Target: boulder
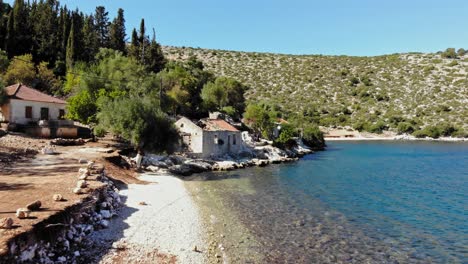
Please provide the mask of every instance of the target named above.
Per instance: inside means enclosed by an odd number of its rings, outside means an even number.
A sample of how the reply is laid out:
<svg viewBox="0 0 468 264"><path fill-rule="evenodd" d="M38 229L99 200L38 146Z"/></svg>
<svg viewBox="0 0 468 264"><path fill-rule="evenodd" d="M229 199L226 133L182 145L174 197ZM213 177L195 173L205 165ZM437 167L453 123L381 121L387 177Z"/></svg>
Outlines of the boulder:
<svg viewBox="0 0 468 264"><path fill-rule="evenodd" d="M88 185L86 181L84 180L79 180L77 183L77 188L86 188Z"/></svg>
<svg viewBox="0 0 468 264"><path fill-rule="evenodd" d="M107 220L101 220L100 223L101 227L106 228L109 226L109 221Z"/></svg>
<svg viewBox="0 0 468 264"><path fill-rule="evenodd" d="M174 165L168 168L168 171L172 173L177 175L188 176L192 174L193 172L191 166L184 164L180 165Z"/></svg>
<svg viewBox="0 0 468 264"><path fill-rule="evenodd" d="M53 196L53 200L56 201L62 201L63 200L63 196L60 194L54 194Z"/></svg>
<svg viewBox="0 0 468 264"><path fill-rule="evenodd" d="M81 194L85 193L84 189L80 188L74 188L73 191L73 193L77 194Z"/></svg>
<svg viewBox="0 0 468 264"><path fill-rule="evenodd" d="M79 180L87 180L88 176L89 175L83 174L82 173L79 177Z"/></svg>
<svg viewBox="0 0 468 264"><path fill-rule="evenodd" d="M104 219L109 219L113 216L112 215L109 210L101 210L100 213Z"/></svg>
<svg viewBox="0 0 468 264"><path fill-rule="evenodd" d="M4 218L0 218L0 229L8 229L12 228L14 222L12 218L8 217Z"/></svg>
<svg viewBox="0 0 468 264"><path fill-rule="evenodd" d="M16 216L20 219L24 219L29 217L31 212L29 209L25 208L18 208L16 212Z"/></svg>
<svg viewBox="0 0 468 264"><path fill-rule="evenodd" d="M84 174L89 176L90 174L90 170L87 168L80 168L78 172L79 172L80 175Z"/></svg>
<svg viewBox="0 0 468 264"><path fill-rule="evenodd" d="M42 204L40 200L37 200L27 205L27 206L25 207L31 211L35 211L39 210Z"/></svg>

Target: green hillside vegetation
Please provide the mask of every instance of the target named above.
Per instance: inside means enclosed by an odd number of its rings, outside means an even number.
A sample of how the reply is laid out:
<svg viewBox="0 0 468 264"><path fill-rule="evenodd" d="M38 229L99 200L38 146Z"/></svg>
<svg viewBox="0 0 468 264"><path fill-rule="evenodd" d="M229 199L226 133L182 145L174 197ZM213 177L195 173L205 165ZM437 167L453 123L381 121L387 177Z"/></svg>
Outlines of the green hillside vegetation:
<svg viewBox="0 0 468 264"><path fill-rule="evenodd" d="M447 135L466 136L464 131L468 130L468 56L463 49L450 49L434 54L414 53L367 57L307 55L300 56L264 53L253 53L204 49L196 48L162 47L166 57L175 60L185 60L194 55L205 64L207 69L218 75L232 77L250 87L246 92L246 97L249 102L265 102L285 112L311 117L319 124L327 127L348 126L358 130L379 133L386 130L402 133L414 133L418 137Z"/></svg>

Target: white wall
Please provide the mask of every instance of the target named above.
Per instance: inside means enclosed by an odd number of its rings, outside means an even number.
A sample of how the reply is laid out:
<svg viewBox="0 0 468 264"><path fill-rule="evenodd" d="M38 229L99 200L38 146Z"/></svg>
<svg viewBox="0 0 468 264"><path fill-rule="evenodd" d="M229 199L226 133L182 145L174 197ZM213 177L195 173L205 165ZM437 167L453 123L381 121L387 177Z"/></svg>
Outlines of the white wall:
<svg viewBox="0 0 468 264"><path fill-rule="evenodd" d="M222 131L204 131L203 142L203 156L208 157L212 155L216 155L216 156L228 154L236 154L240 152L242 148L241 146L242 142L241 134L240 132ZM234 144L233 137L236 137L236 144ZM216 135L218 139L218 145L215 140ZM223 144L219 144L219 140L223 140Z"/></svg>
<svg viewBox="0 0 468 264"><path fill-rule="evenodd" d="M10 117L9 119L10 123L25 124L32 121L40 121L40 116L41 108L45 107L49 108L49 120L57 120L59 116L59 110L61 109L65 110L65 104L50 103L42 102L27 101L23 100L11 99L10 102ZM32 106L32 118L25 118L25 110L26 106Z"/></svg>
<svg viewBox="0 0 468 264"><path fill-rule="evenodd" d="M190 141L191 142L188 142L184 141L184 143L188 145L191 152L195 153L200 154L203 152L203 130L187 118L182 118L175 122L175 124L176 128L181 132L191 134Z"/></svg>

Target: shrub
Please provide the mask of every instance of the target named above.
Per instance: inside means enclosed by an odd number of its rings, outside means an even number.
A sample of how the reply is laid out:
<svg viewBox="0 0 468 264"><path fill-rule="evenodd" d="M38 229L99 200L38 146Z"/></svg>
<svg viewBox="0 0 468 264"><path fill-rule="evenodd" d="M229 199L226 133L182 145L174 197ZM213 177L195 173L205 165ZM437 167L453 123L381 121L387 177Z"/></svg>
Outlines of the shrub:
<svg viewBox="0 0 468 264"><path fill-rule="evenodd" d="M448 58L453 59L457 58L457 54L455 50L455 48L448 48L440 55L444 58Z"/></svg>
<svg viewBox="0 0 468 264"><path fill-rule="evenodd" d="M302 137L304 144L305 144L313 149L319 150L324 149L325 145L325 141L323 135L323 134L318 127L319 126L313 125L308 125L304 128Z"/></svg>
<svg viewBox="0 0 468 264"><path fill-rule="evenodd" d="M295 143L294 137L297 137L297 132L296 128L292 125L288 124L283 124L281 127L280 133L278 138L274 142L276 146L283 147L290 147L294 146L296 142Z"/></svg>
<svg viewBox="0 0 468 264"><path fill-rule="evenodd" d="M441 134L438 128L434 126L429 126L421 130L416 131L412 134L417 138L421 138L428 137L435 138L439 138Z"/></svg>
<svg viewBox="0 0 468 264"><path fill-rule="evenodd" d="M410 134L414 132L415 130L414 126L411 124L407 122L400 122L397 127L397 131L399 134L408 133Z"/></svg>
<svg viewBox="0 0 468 264"><path fill-rule="evenodd" d="M386 124L382 121L378 121L378 122L370 126L368 131L372 133L376 133L379 134L383 132L383 131L387 129L387 128Z"/></svg>

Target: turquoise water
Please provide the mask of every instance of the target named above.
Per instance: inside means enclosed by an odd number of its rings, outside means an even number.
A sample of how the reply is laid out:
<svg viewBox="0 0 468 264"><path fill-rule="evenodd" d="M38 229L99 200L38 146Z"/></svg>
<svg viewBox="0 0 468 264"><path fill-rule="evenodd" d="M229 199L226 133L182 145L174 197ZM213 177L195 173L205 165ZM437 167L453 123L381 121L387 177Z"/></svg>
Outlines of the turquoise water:
<svg viewBox="0 0 468 264"><path fill-rule="evenodd" d="M329 142L327 151L316 153L308 156L296 163L276 165L263 168L253 168L231 172L207 174L202 177L209 180L210 189L217 189L225 204L238 215L240 223L250 229L261 245L255 252L264 255L267 262L278 263L363 263L468 263L468 143L412 142Z"/></svg>

